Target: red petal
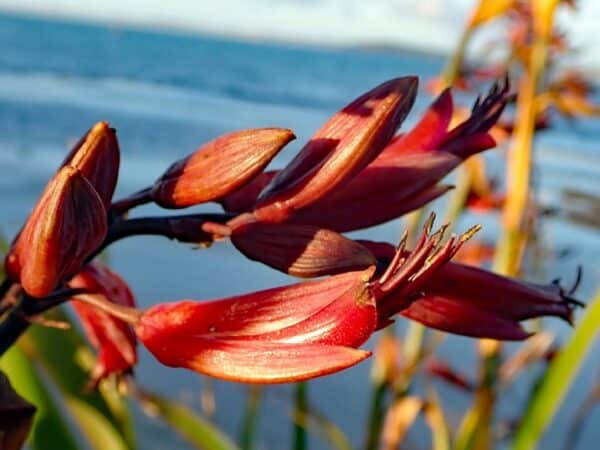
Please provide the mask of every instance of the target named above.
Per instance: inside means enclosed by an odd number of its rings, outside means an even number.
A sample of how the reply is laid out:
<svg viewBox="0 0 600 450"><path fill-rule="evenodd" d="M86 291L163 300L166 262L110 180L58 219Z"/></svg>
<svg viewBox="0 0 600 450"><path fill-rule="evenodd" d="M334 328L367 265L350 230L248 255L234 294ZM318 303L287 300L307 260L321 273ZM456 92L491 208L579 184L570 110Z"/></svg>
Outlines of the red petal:
<svg viewBox="0 0 600 450"><path fill-rule="evenodd" d="M395 191L391 189L387 192L380 195L370 195L367 191L363 197L352 199L343 195L320 202L306 209L302 210L290 220L295 223L312 224L319 227L326 228L342 233L358 230L381 224L400 217L429 203L447 192L454 187L446 185L437 185L407 196L405 190Z"/></svg>
<svg viewBox="0 0 600 450"><path fill-rule="evenodd" d="M268 171L260 174L247 184L234 192L220 199L220 202L226 212L236 213L251 212L261 191L269 184L278 171Z"/></svg>
<svg viewBox="0 0 600 450"><path fill-rule="evenodd" d="M106 301L127 306L135 306L134 297L124 280L106 266L97 261L86 266L84 270L70 280L69 286L73 288L85 288L95 293L75 297L71 303L81 322L86 335L91 343L98 351L98 356L91 377L92 384L96 385L99 380L112 373L122 373L129 369L137 363L136 338L131 327L123 321L111 315L77 299L86 295L102 296Z"/></svg>
<svg viewBox="0 0 600 450"><path fill-rule="evenodd" d="M203 374L226 380L240 382L270 384L302 381L340 371L356 364L370 356L369 352L346 347L318 344L284 344L272 342L260 342L213 338L201 336L195 336L187 338L178 338L157 347L148 347L157 359L167 366L184 367Z"/></svg>
<svg viewBox="0 0 600 450"><path fill-rule="evenodd" d="M571 305L567 302L558 285L541 285L522 281L499 275L489 271L457 263L452 263L441 268L428 285L428 291L435 295L453 298L464 303L469 303L480 309L484 309L493 313L512 320L519 321L541 316L555 316L570 321L571 315Z"/></svg>
<svg viewBox="0 0 600 450"><path fill-rule="evenodd" d="M431 105L417 124L409 131L400 138L391 143L384 149L383 153L389 153L400 154L406 151L411 152L417 152L435 150L446 134L449 125L453 114L453 101L451 91L448 87L438 97Z"/></svg>
<svg viewBox="0 0 600 450"><path fill-rule="evenodd" d="M225 338L240 338L254 340L269 339L295 339L301 334L311 334L310 340L320 339L331 344L340 344L343 342L331 342L328 333L332 330L323 328L319 318L307 325L312 318L336 303L340 304L340 316L335 318L342 321L345 317L353 314L352 309L365 309L369 316L369 327L374 327L374 319L370 318L374 313L373 302L364 296L365 287L372 273L372 269L360 272L352 272L334 276L321 280L299 283L213 301L184 301L157 305L145 311L137 328L137 335L147 343L154 340L158 342L171 336L214 335ZM355 342L363 333L355 323L346 323L346 327L353 327L356 334L350 341ZM305 323L303 329L299 331L294 327L301 323ZM325 331L320 335L312 331Z"/></svg>
<svg viewBox="0 0 600 450"><path fill-rule="evenodd" d="M402 316L419 322L429 327L456 334L474 337L504 340L522 340L527 338L531 335L523 330L517 321L508 319L459 300L436 296L427 295L414 301L408 308L400 312Z"/></svg>

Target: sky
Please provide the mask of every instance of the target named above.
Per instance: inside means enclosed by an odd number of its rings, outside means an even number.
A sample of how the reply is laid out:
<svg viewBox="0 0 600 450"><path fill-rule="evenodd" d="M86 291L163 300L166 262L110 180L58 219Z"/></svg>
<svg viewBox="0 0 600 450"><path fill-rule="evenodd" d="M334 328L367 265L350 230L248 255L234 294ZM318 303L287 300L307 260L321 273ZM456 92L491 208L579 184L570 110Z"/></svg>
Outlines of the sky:
<svg viewBox="0 0 600 450"><path fill-rule="evenodd" d="M74 0L0 0L0 11L5 11L119 24L207 33L261 40L273 40L312 44L349 45L361 44L404 45L427 50L448 51L455 46L462 25L476 0L219 0L108 0L96 1ZM580 54L582 64L600 67L600 52L595 50L600 43L598 24L600 17L600 0L580 0L577 12L562 15L561 22L565 29L572 31L574 43L587 51Z"/></svg>

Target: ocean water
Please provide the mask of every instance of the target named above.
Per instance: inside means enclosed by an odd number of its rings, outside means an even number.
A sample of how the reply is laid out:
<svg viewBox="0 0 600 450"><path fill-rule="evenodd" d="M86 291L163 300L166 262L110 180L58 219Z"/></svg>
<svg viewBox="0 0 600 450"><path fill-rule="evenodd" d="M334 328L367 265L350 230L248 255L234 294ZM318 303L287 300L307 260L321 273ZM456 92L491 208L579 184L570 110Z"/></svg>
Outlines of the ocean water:
<svg viewBox="0 0 600 450"><path fill-rule="evenodd" d="M277 126L293 128L298 137L272 164L279 167L292 156L326 118L356 96L388 78L413 74L425 81L440 70L444 58L419 53L305 48L139 31L0 15L0 201L3 233L10 235L18 229L51 173L56 169L70 145L96 121L107 120L117 129L123 157L117 197L149 185L169 164L217 135L240 128ZM545 205L558 211L558 215L544 222L544 243L549 253L566 255L552 260L545 269L548 278L573 276L575 264L582 264L586 270L579 297L587 301L599 284L600 236L596 228L565 219L563 193L573 189L597 195L600 191L600 124L587 119L574 123L558 120L556 128L544 134L537 143L536 187ZM110 249L111 264L129 281L141 306L182 298L205 299L222 297L290 282L290 278L244 259L225 243L201 251L162 239L143 237L120 242ZM209 384L217 392L216 423L235 436L239 428L246 388L240 384L210 381L190 372L161 367L143 350L136 374L139 384L199 407L200 392ZM310 400L357 444L362 442L369 400L369 362L310 384ZM291 386L267 388L259 424L258 449L281 449L290 442ZM593 352L548 437L546 449L559 448L569 418L593 381L597 381L598 351ZM158 421L135 409L141 449L187 448L185 444ZM475 362L475 341L454 336L446 341L442 351L452 361L468 368ZM449 412L449 421L455 426L470 399L437 383ZM484 226L483 236L492 239L498 234L496 218L470 214L461 219L458 228L480 221ZM513 407L525 403L527 392L519 386L504 395L500 412L509 418ZM383 240L395 240L401 232L397 222L361 232L360 236ZM415 448L427 448L426 428L422 426L409 436ZM427 104L428 96L422 91L407 124L412 122ZM581 449L600 436L598 426L588 426ZM552 320L549 324L561 337L568 336L569 328ZM310 448L327 448L323 440L313 436ZM499 170L501 157L490 155L492 168ZM161 213L148 205L135 214ZM211 210L210 205L195 210Z"/></svg>

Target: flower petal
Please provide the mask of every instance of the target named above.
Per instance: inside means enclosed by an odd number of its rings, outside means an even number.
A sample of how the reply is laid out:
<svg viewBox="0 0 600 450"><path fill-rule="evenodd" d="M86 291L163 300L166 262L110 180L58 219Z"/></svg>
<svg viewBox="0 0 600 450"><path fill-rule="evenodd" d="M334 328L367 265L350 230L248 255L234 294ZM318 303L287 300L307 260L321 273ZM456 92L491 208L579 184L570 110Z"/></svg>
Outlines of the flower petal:
<svg viewBox="0 0 600 450"><path fill-rule="evenodd" d="M453 102L451 90L448 88L443 91L431 105L420 120L412 129L402 136L392 142L384 149L383 153L399 154L406 152L417 152L434 150L445 136L453 114Z"/></svg>
<svg viewBox="0 0 600 450"><path fill-rule="evenodd" d="M337 372L357 364L370 356L370 352L347 347L319 344L283 344L275 342L262 342L212 338L203 336L194 336L183 338L176 338L160 347L147 347L162 364L174 367L184 367L205 375L235 382L270 384L302 381Z"/></svg>
<svg viewBox="0 0 600 450"><path fill-rule="evenodd" d="M419 322L429 327L455 334L481 338L489 338L503 340L522 340L527 338L531 335L522 329L518 321L512 320L461 301L457 298L450 298L431 295L426 295L411 303L409 307L399 312L402 316Z"/></svg>
<svg viewBox="0 0 600 450"><path fill-rule="evenodd" d="M367 282L372 274L372 269L360 272L350 272L319 280L299 283L265 290L223 299L208 301L183 301L156 305L145 311L136 329L138 336L146 342L153 341L159 342L174 336L204 335L225 338L256 340L295 340L300 334L310 335L311 342L318 341L338 344L342 342L333 342L328 334L331 330L331 317L316 317L322 311L336 309L330 306L337 302L340 306L339 316L332 318L344 323L356 334L350 339L352 343L359 341L364 334L356 324L343 320L353 315L352 309L365 310L368 323L366 327L372 330L374 326L374 303L364 296ZM302 330L297 329L299 324L303 324ZM339 334L333 338L340 338Z"/></svg>

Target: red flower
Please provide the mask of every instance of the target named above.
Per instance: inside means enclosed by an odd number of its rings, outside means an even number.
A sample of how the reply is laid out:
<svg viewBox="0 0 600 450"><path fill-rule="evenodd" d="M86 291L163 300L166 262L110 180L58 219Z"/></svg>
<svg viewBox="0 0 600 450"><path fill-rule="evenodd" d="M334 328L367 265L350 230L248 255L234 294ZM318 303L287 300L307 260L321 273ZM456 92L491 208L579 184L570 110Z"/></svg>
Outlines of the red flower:
<svg viewBox="0 0 600 450"><path fill-rule="evenodd" d="M267 172L256 178L244 188L223 199L222 204L226 211L239 212L255 210L254 214L261 220L272 221L285 220L289 222L308 224L341 232L351 231L383 223L416 209L431 201L449 190L451 186L439 185L439 181L471 155L494 146L495 142L488 132L499 117L507 101L508 83L502 87L495 85L486 98L477 101L469 118L454 128L448 129L453 113L452 97L449 89L442 93L412 130L393 139L383 150L377 157L361 171L335 190L322 190L301 205L295 203L293 215L287 202L276 202L277 208L263 208L261 200L285 173L292 171L300 181L300 169L307 170L306 177L315 176L312 166L292 163L283 172Z"/></svg>
<svg viewBox="0 0 600 450"><path fill-rule="evenodd" d="M406 253L401 248L383 275L374 277L375 268L335 275L326 279L301 283L220 300L203 302L185 301L152 307L141 315L135 327L138 337L160 362L169 366L182 367L219 378L243 382L268 383L299 381L338 371L355 364L369 356L368 352L355 349L366 341L375 330L389 322L391 317L410 303L413 296L439 267L450 259L462 243L462 239L452 238L444 245L440 246L441 232L429 236L427 231L413 252Z"/></svg>
<svg viewBox="0 0 600 450"><path fill-rule="evenodd" d="M331 275L366 268L376 263L374 256L363 246L333 231L308 225L296 224L274 224L257 221L252 215L246 214L246 221L238 219L231 235L231 240L238 250L250 259L257 260L269 266L294 276L309 278L325 275Z"/></svg>
<svg viewBox="0 0 600 450"><path fill-rule="evenodd" d="M137 363L136 340L135 334L129 324L97 308L78 300L87 296L98 296L111 303L131 307L135 306L134 297L125 281L106 266L98 262L89 264L78 274L69 281L70 288L84 288L89 290L90 294L82 294L74 298L71 303L81 322L85 332L92 346L98 350L97 360L90 376L90 384L95 388L99 381L111 374L128 372Z"/></svg>

